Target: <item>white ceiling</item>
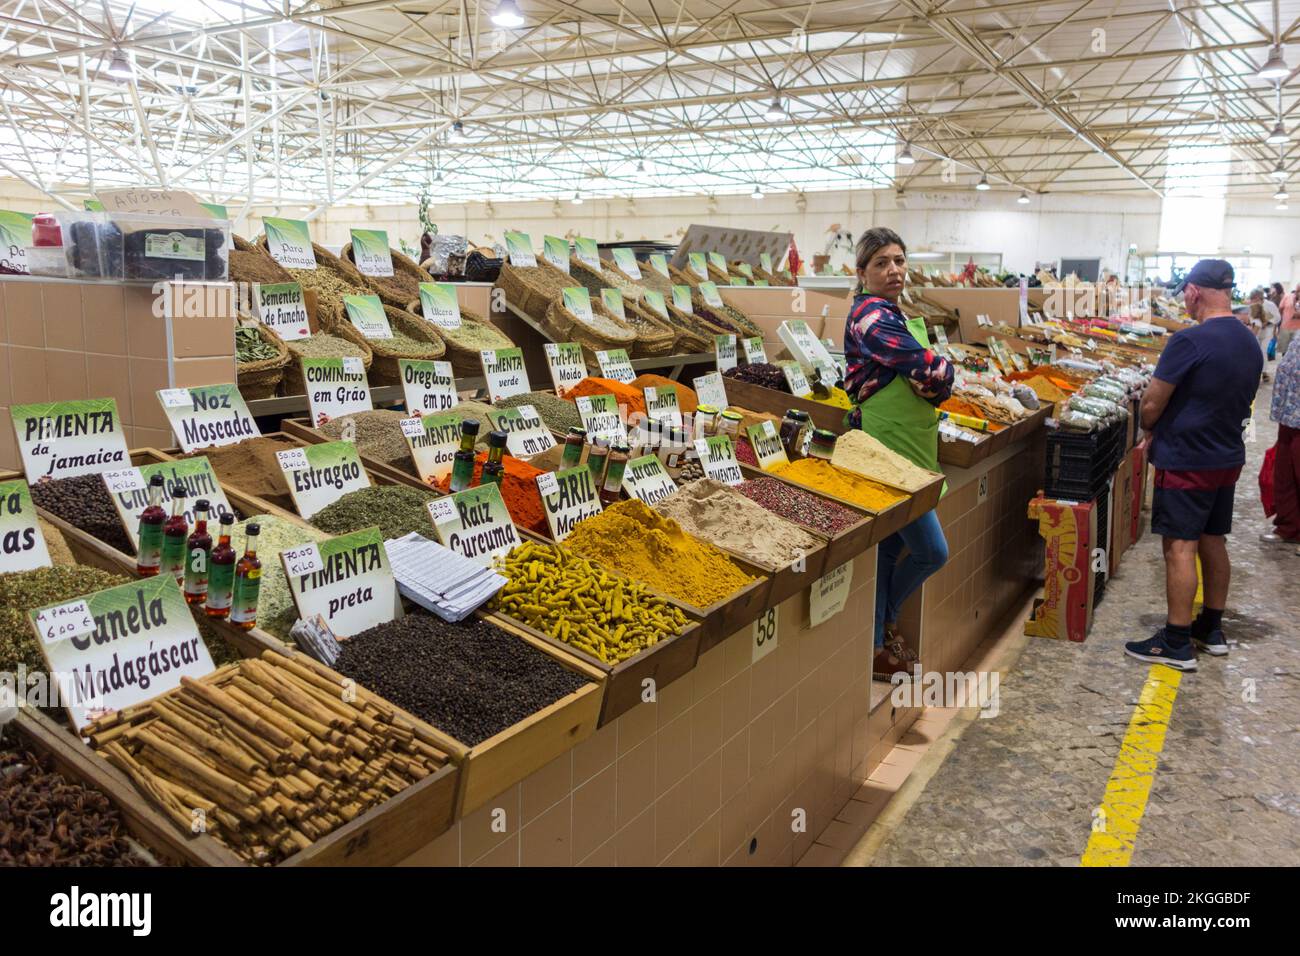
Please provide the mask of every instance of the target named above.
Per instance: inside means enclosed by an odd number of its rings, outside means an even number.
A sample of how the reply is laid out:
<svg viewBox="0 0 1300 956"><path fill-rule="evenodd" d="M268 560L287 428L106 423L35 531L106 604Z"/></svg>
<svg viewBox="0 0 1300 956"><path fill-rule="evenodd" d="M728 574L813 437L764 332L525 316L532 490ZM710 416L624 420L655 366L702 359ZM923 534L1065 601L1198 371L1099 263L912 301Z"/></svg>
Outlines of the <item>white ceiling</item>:
<svg viewBox="0 0 1300 956"><path fill-rule="evenodd" d="M288 203L411 202L424 185L444 201L594 195L877 187L966 189L985 172L995 187L1050 192L1162 191L1168 145L1231 145L1230 193L1265 196L1275 187L1267 172L1279 161L1295 167L1295 138L1279 150L1261 142L1277 120L1274 86L1253 76L1274 38L1274 4L1175 0L811 0L520 0L526 26L503 31L489 21L497 0L317 0L139 0L0 0L0 170L68 200L104 185L158 183L189 188L216 202L281 201ZM1290 63L1300 67L1300 0L1280 2L1280 33ZM1299 127L1292 74L1282 85L1281 107L1287 128ZM107 73L115 49L132 60L135 80L119 81ZM896 140L911 141L918 163L895 167ZM448 143L448 125L459 118L472 138L468 145ZM764 117L775 95L788 113L776 122Z"/></svg>

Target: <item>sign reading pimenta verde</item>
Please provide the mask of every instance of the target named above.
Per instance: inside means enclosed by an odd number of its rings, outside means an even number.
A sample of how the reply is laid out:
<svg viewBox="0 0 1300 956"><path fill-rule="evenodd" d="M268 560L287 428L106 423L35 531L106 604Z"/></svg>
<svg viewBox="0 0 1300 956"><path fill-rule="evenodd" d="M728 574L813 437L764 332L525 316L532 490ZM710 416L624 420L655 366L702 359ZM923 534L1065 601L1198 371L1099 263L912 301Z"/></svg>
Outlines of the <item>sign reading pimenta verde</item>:
<svg viewBox="0 0 1300 956"><path fill-rule="evenodd" d="M96 473L129 465L129 456L115 400L110 398L11 406L11 416L27 480L32 483L46 476L53 479Z"/></svg>

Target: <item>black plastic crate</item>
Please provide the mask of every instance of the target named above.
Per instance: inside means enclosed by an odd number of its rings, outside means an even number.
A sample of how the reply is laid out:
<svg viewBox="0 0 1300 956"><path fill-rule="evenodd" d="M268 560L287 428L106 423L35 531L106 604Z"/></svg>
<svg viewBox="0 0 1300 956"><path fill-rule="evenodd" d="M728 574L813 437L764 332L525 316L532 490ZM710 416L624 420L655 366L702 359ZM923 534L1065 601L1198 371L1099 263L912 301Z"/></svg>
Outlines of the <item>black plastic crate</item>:
<svg viewBox="0 0 1300 956"><path fill-rule="evenodd" d="M1110 487L1108 482L1093 502L1097 532L1093 547L1094 553L1097 548L1101 548L1106 562L1106 570L1095 572L1094 595L1094 607L1100 602L1104 594L1108 578L1109 556L1109 534L1110 528L1109 513ZM1091 564L1091 554L1089 558Z"/></svg>
<svg viewBox="0 0 1300 956"><path fill-rule="evenodd" d="M1047 437L1044 492L1051 497L1079 501L1089 501L1100 495L1118 466L1124 450L1125 426L1121 423L1099 431L1082 433L1054 430Z"/></svg>

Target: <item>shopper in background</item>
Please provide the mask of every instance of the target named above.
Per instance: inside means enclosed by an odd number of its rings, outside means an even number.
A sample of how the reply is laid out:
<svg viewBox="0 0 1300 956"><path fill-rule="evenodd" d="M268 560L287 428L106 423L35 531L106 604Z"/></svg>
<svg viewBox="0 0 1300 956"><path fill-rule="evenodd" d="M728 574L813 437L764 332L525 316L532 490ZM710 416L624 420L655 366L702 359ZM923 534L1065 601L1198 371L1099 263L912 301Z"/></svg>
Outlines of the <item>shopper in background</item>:
<svg viewBox="0 0 1300 956"><path fill-rule="evenodd" d="M1297 310L1298 298L1300 291L1300 282L1295 289L1285 294L1280 300L1279 309L1281 320L1278 336L1278 346L1277 353L1279 358L1284 355L1292 338L1300 328L1300 315Z"/></svg>
<svg viewBox="0 0 1300 956"><path fill-rule="evenodd" d="M1261 287L1252 291L1249 298L1250 323L1260 347L1265 363L1265 370L1262 377L1265 382L1270 380L1267 370L1268 352L1269 344L1276 335L1281 321L1280 310L1265 296L1265 290Z"/></svg>
<svg viewBox="0 0 1300 956"><path fill-rule="evenodd" d="M1244 430L1263 369L1263 358L1253 334L1232 314L1233 268L1224 259L1198 261L1182 284L1185 310L1198 324L1175 334L1164 349L1141 403L1141 426L1153 435L1149 455L1155 471L1151 530L1162 536L1166 571L1167 622L1151 638L1125 644L1126 653L1138 659L1190 671L1196 669L1196 647L1218 657L1229 650L1220 624L1229 589L1230 567L1225 536L1230 532L1235 484L1245 461ZM1193 622L1192 613L1197 586L1196 558L1201 560L1204 599L1201 613Z"/></svg>
<svg viewBox="0 0 1300 956"><path fill-rule="evenodd" d="M1270 417L1278 424L1278 435L1274 453L1273 474L1274 531L1260 536L1267 543L1300 544L1300 345L1282 356L1276 368Z"/></svg>
<svg viewBox="0 0 1300 956"><path fill-rule="evenodd" d="M844 339L847 368L845 387L855 405L845 418L846 427L861 428L890 449L922 468L938 472L938 405L950 395L954 376L952 364L930 349L923 320L907 321L897 305L907 274L906 246L894 231L879 227L866 231L856 243L855 256L859 285L846 324ZM948 560L948 546L936 514L932 510L878 544L877 569L874 676L886 680L917 662L917 654L905 645L896 627L899 610L910 595Z"/></svg>

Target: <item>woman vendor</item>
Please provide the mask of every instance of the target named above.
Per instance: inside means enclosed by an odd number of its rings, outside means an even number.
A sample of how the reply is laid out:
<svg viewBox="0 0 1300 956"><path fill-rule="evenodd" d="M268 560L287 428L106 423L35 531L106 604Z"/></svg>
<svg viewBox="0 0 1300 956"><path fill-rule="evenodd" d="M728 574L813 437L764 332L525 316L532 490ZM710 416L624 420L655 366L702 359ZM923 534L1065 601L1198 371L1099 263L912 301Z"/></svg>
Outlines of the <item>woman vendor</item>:
<svg viewBox="0 0 1300 956"><path fill-rule="evenodd" d="M897 305L907 273L906 247L901 237L888 228L878 227L866 231L857 242L855 254L859 286L846 323L844 340L847 369L845 387L855 405L844 421L847 427L861 429L920 467L938 473L938 405L950 395L954 377L953 365L930 348L923 321L908 323ZM948 560L948 546L935 511L929 511L878 545L874 677L888 681L895 673L908 671L918 660L916 652L905 645L897 629L898 613L907 598Z"/></svg>

